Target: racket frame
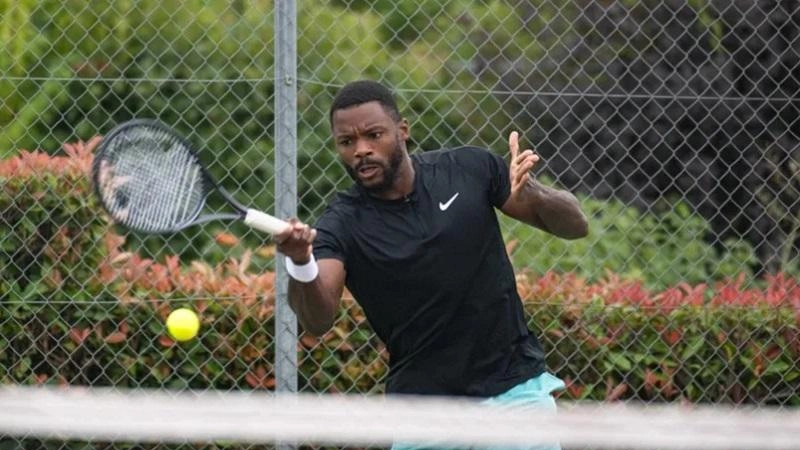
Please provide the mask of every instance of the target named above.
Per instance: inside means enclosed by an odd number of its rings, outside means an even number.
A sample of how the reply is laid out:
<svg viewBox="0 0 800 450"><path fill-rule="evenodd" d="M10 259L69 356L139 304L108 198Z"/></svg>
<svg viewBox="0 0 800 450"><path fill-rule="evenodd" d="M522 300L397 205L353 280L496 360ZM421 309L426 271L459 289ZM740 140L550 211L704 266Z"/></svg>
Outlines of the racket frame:
<svg viewBox="0 0 800 450"><path fill-rule="evenodd" d="M167 134L181 143L188 151L200 171L203 196L199 206L188 220L171 228L156 231L142 229L138 227L126 224L121 225L134 231L150 234L172 234L194 225L216 220L229 220L238 219L259 230L274 233L284 222L265 213L246 207L238 201L223 187L213 178L199 158L199 153L191 143L172 128L157 120L140 118L123 122L112 129L102 140L95 154L91 167L91 178L93 189L105 211L113 218L114 213L107 205L101 190L99 181L100 165L109 143L120 134L132 128L141 127L154 128ZM217 213L201 214L209 195L214 191L218 192L223 198L237 212L233 213Z"/></svg>

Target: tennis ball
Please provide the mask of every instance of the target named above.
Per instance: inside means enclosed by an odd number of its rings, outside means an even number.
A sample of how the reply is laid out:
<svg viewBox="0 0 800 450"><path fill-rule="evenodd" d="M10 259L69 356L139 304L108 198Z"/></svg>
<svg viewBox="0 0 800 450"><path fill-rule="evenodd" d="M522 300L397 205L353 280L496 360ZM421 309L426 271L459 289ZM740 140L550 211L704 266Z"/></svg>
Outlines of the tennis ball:
<svg viewBox="0 0 800 450"><path fill-rule="evenodd" d="M167 329L170 335L177 341L185 341L194 338L197 334L200 325L198 317L195 312L187 308L180 308L171 312L167 318L166 323Z"/></svg>

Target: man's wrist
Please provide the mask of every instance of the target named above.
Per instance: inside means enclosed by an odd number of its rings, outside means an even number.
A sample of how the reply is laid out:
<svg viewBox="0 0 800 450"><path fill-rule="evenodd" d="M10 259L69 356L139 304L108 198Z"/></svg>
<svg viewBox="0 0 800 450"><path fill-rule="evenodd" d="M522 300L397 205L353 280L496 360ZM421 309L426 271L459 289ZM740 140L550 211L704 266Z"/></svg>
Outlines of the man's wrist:
<svg viewBox="0 0 800 450"><path fill-rule="evenodd" d="M288 274L294 279L300 282L307 283L313 281L318 275L319 271L317 263L312 252L308 262L300 265L294 263L290 257L286 256L285 259L285 263Z"/></svg>

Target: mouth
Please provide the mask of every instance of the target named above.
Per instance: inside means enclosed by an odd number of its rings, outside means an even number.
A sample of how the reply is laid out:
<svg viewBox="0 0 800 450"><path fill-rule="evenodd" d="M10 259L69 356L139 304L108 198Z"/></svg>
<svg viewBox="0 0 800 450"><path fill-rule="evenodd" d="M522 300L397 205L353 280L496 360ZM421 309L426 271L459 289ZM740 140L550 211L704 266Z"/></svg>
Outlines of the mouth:
<svg viewBox="0 0 800 450"><path fill-rule="evenodd" d="M379 165L371 164L365 164L358 167L357 172L360 178L364 179L368 179L373 177L379 172L381 168Z"/></svg>

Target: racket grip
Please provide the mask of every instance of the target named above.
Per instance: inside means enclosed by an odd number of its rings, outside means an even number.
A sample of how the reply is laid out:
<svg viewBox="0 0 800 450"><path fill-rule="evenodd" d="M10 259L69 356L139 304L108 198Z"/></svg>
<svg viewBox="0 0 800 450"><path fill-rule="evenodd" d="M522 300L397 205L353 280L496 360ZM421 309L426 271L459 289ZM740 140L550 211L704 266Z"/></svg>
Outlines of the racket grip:
<svg viewBox="0 0 800 450"><path fill-rule="evenodd" d="M255 229L272 234L280 233L290 226L288 223L263 212L253 209L247 209L244 221L245 223Z"/></svg>

